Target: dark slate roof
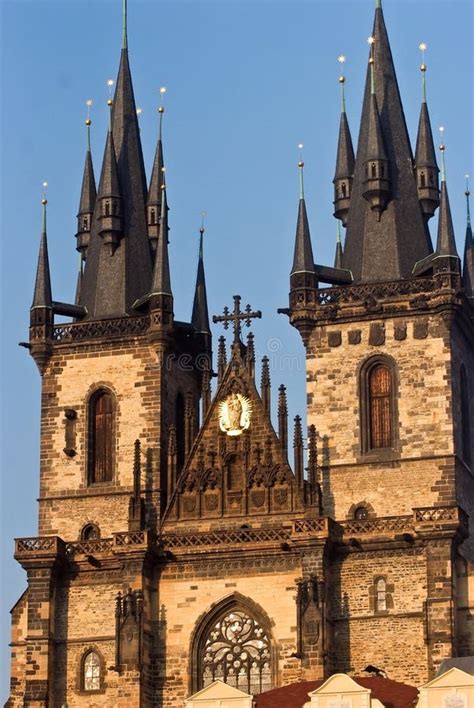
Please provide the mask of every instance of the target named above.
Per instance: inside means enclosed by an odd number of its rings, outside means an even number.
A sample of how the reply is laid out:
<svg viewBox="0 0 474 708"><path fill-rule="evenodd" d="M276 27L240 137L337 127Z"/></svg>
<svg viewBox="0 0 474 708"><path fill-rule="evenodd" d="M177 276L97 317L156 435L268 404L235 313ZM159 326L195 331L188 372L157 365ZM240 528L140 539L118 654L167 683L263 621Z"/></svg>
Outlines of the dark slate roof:
<svg viewBox="0 0 474 708"><path fill-rule="evenodd" d="M427 103L423 100L421 107L418 128L416 148L415 158L415 162L418 167L433 167L437 168L436 154L432 132L431 125Z"/></svg>
<svg viewBox="0 0 474 708"><path fill-rule="evenodd" d="M366 160L386 160L387 158L382 131L376 96L375 94L371 94L369 101L368 132L368 136L366 152Z"/></svg>
<svg viewBox="0 0 474 708"><path fill-rule="evenodd" d="M203 236L204 232L201 228L200 238L198 264L197 274L191 321L198 333L210 333L210 328L207 297L203 256Z"/></svg>
<svg viewBox="0 0 474 708"><path fill-rule="evenodd" d="M415 687L380 677L352 677L355 682L364 687L371 690L371 696L377 699L387 708L412 708L419 692ZM300 708L309 701L308 694L321 686L325 682L322 680L317 681L304 681L268 691L255 696L256 708Z"/></svg>
<svg viewBox="0 0 474 708"><path fill-rule="evenodd" d="M79 210L78 215L82 214L93 213L96 199L96 187L91 152L88 148L86 154L81 191Z"/></svg>
<svg viewBox="0 0 474 708"><path fill-rule="evenodd" d="M113 134L109 129L107 137L99 184L99 198L110 197L116 197L121 198L122 195L119 180Z"/></svg>
<svg viewBox="0 0 474 708"><path fill-rule="evenodd" d="M463 266L463 285L469 298L474 296L474 242L471 224L468 220L466 231Z"/></svg>
<svg viewBox="0 0 474 708"><path fill-rule="evenodd" d="M464 657L455 657L443 660L440 665L437 672L436 677L440 676L445 673L452 668L456 668L474 676L474 656L468 656Z"/></svg>
<svg viewBox="0 0 474 708"><path fill-rule="evenodd" d="M374 57L374 83L381 129L389 166L391 181L392 197L378 222L377 215L363 197L365 165L368 149L370 114L372 107L370 65L367 73L351 199L347 225L347 234L344 248L343 267L352 271L355 282L384 281L410 277L414 264L429 254L432 249L429 236L424 226L413 171L413 158L382 10L378 7L375 12L373 53Z"/></svg>
<svg viewBox="0 0 474 708"><path fill-rule="evenodd" d="M314 262L311 241L309 226L305 202L304 198L300 198L299 202L297 224L295 240L294 259L291 274L302 272L314 272Z"/></svg>
<svg viewBox="0 0 474 708"><path fill-rule="evenodd" d="M87 308L89 318L111 317L134 313L133 304L149 292L152 275L152 260L147 232L146 211L147 190L140 136L127 50L122 50L113 106L112 121L112 134L116 157L118 180L122 197L122 237L112 256L103 242L100 233L99 214L97 201L92 222L91 235L82 285L81 304Z"/></svg>
<svg viewBox="0 0 474 708"><path fill-rule="evenodd" d="M352 140L346 112L342 111L341 113L339 131L337 152L336 169L334 179L341 179L353 176L355 160Z"/></svg>
<svg viewBox="0 0 474 708"><path fill-rule="evenodd" d="M43 205L43 220L38 259L36 276L32 307L52 307L52 297L49 262L47 241L46 222L46 212L45 205Z"/></svg>
<svg viewBox="0 0 474 708"><path fill-rule="evenodd" d="M438 225L438 231L436 251L436 255L443 256L458 256L456 245L447 188L445 179L441 183L440 207Z"/></svg>

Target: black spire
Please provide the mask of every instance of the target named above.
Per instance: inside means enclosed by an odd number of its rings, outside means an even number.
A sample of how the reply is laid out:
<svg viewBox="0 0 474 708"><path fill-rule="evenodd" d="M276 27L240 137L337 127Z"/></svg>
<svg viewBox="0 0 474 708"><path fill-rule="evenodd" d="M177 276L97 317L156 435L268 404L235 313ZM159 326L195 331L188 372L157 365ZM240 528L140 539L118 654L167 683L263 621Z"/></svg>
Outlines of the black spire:
<svg viewBox="0 0 474 708"><path fill-rule="evenodd" d="M43 207L42 228L33 300L30 310L30 353L35 361L42 376L52 353L53 317L53 309L46 229L46 196L42 201Z"/></svg>
<svg viewBox="0 0 474 708"><path fill-rule="evenodd" d="M335 175L333 180L334 188L334 204L335 208L334 215L341 220L345 227L349 210L355 161L353 145L346 112L344 90L345 77L343 74L338 78L341 84L342 102L340 121ZM339 57L344 61L344 57Z"/></svg>
<svg viewBox="0 0 474 708"><path fill-rule="evenodd" d="M159 106L159 135L153 165L152 172L148 194L147 207L147 214L148 234L152 250L156 252L156 247L158 236L158 230L159 216L161 213L162 190L164 182L164 163L162 139L162 121L164 110L163 104Z"/></svg>
<svg viewBox="0 0 474 708"><path fill-rule="evenodd" d="M292 269L290 275L290 283L291 287L296 286L296 280L308 279L312 282L310 287L314 287L314 263L309 226L304 195L303 174L304 163L300 160L299 164L300 174L300 196L298 210L297 225L295 239L294 256Z"/></svg>
<svg viewBox="0 0 474 708"><path fill-rule="evenodd" d="M467 206L467 220L465 242L463 268L463 284L467 297L474 299L474 242L471 223L469 198L470 194L468 182L467 184L465 193Z"/></svg>
<svg viewBox="0 0 474 708"><path fill-rule="evenodd" d="M440 207L438 225L438 229L436 251L436 258L441 257L448 257L459 258L457 251L451 213L445 173L444 154L445 147L441 144L440 149L442 153L441 190Z"/></svg>
<svg viewBox="0 0 474 708"><path fill-rule="evenodd" d="M371 52L372 61L368 68L350 207L347 222L347 232L344 249L343 267L352 271L355 282L398 279L410 277L414 264L428 255L431 248L422 217L413 171L413 158L382 10L379 4L376 9ZM382 213L362 197L367 191L366 179L372 177L370 160L374 149L381 162L376 164L376 178L389 179L388 192L382 195L387 198L386 208ZM377 167L387 166L387 175L377 174ZM365 172L369 166L369 175Z"/></svg>
<svg viewBox="0 0 474 708"><path fill-rule="evenodd" d="M343 249L341 239L340 226L338 221L337 237L335 257L334 264L334 268L338 269L342 269L343 253Z"/></svg>
<svg viewBox="0 0 474 708"><path fill-rule="evenodd" d="M107 246L106 239L101 237L104 223L97 199L92 225L91 234L82 286L81 304L87 308L88 317L95 318L134 314L133 304L150 290L152 263L147 228L146 211L147 189L138 121L129 64L126 36L125 32L114 98L110 130L108 136L104 163L108 155L112 156L112 146L116 164L116 174L122 200L116 207L120 207L122 212L111 215L120 217L120 238L116 244L110 239L112 248Z"/></svg>
<svg viewBox="0 0 474 708"><path fill-rule="evenodd" d="M96 199L96 186L92 160L90 142L90 129L91 121L88 117L86 121L87 131L87 147L84 168L79 208L77 216L78 224L76 237L77 241L77 249L85 260L90 238L91 228Z"/></svg>
<svg viewBox="0 0 474 708"><path fill-rule="evenodd" d="M423 61L421 65L422 79L422 100L418 128L415 158L415 169L418 194L423 215L426 222L433 216L439 204L438 169L429 113L426 98L426 65ZM420 47L423 52L427 45L421 44Z"/></svg>
<svg viewBox="0 0 474 708"><path fill-rule="evenodd" d="M198 264L196 281L191 321L197 333L208 336L211 334L210 327L207 298L205 277L203 255L203 238L205 230L201 225L200 233Z"/></svg>
<svg viewBox="0 0 474 708"><path fill-rule="evenodd" d="M42 226L36 276L34 292L31 310L35 308L52 308L52 297L49 262L47 239L46 216L46 207L47 201L44 197L42 201L43 207Z"/></svg>

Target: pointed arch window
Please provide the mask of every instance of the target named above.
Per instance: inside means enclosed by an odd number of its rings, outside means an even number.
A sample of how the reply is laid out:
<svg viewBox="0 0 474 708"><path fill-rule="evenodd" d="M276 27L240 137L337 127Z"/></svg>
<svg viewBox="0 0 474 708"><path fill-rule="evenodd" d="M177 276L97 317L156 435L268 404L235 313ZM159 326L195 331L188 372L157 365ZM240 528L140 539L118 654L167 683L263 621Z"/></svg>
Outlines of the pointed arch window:
<svg viewBox="0 0 474 708"><path fill-rule="evenodd" d="M99 656L96 651L90 651L85 654L82 661L81 682L83 691L92 692L101 690L101 664Z"/></svg>
<svg viewBox="0 0 474 708"><path fill-rule="evenodd" d="M115 435L115 402L113 394L108 390L100 389L91 397L89 405L89 449L88 472L88 484L107 483L113 481Z"/></svg>
<svg viewBox="0 0 474 708"><path fill-rule="evenodd" d="M392 358L380 355L372 358L365 362L361 369L360 376L361 435L361 442L362 452L377 454L383 451L392 451L396 449L397 418L396 395L396 369Z"/></svg>
<svg viewBox="0 0 474 708"><path fill-rule="evenodd" d="M209 620L198 638L194 653L196 664L194 673L196 691L207 686L217 679L248 693L257 694L272 688L272 654L269 634L261 623L251 612L237 604L226 608Z"/></svg>
<svg viewBox="0 0 474 708"><path fill-rule="evenodd" d="M86 524L82 529L80 535L80 539L84 541L96 540L100 539L100 528L95 524Z"/></svg>
<svg viewBox="0 0 474 708"><path fill-rule="evenodd" d="M468 381L465 366L462 364L460 374L461 402L461 435L462 443L461 447L462 451L462 457L467 466L471 466L471 437L472 433L471 429L470 412L469 408L470 404Z"/></svg>

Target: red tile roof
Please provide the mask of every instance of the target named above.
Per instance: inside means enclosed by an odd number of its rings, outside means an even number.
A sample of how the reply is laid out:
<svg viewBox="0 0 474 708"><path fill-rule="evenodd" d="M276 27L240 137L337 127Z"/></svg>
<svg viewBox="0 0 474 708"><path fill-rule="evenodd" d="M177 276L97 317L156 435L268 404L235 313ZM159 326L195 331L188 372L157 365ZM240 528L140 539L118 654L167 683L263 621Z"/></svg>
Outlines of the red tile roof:
<svg viewBox="0 0 474 708"><path fill-rule="evenodd" d="M413 708L418 692L417 688L382 677L351 677L357 683L365 688L370 689L372 698L376 698L387 708ZM308 694L322 685L325 681L306 681L292 684L265 692L255 696L256 708L302 708L305 702L309 701Z"/></svg>

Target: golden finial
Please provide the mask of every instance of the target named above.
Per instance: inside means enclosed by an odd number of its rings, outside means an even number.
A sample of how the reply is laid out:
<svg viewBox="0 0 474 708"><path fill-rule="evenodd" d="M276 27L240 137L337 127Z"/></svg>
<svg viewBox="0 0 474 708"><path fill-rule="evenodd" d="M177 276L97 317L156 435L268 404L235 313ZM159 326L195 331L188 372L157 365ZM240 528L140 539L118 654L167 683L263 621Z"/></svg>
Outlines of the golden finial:
<svg viewBox="0 0 474 708"><path fill-rule="evenodd" d="M444 135L445 127L440 125L439 130L441 137L441 142L439 146L439 149L441 153L441 182L446 182L445 156L445 152Z"/></svg>
<svg viewBox="0 0 474 708"><path fill-rule="evenodd" d="M367 40L368 43L370 48L369 63L372 64L374 63L374 56L373 52L375 40L375 36L369 36Z"/></svg>
<svg viewBox="0 0 474 708"><path fill-rule="evenodd" d="M341 75L339 76L339 80L340 84L345 82L345 78L343 70L344 66L343 66L346 61L346 59L345 55L340 54L337 58L337 59L341 66Z"/></svg>
<svg viewBox="0 0 474 708"><path fill-rule="evenodd" d="M167 91L167 89L165 86L161 86L159 92L160 90L160 104L158 110L159 114L164 113L165 109L163 103L164 99L164 95Z"/></svg>
<svg viewBox="0 0 474 708"><path fill-rule="evenodd" d="M427 45L424 41L419 44L419 48L421 52L421 63L420 68L422 72L425 72L427 67L426 68L425 59L425 52L427 49Z"/></svg>
<svg viewBox="0 0 474 708"><path fill-rule="evenodd" d="M470 174L465 174L466 185L465 196L468 197L470 196L469 183Z"/></svg>
<svg viewBox="0 0 474 708"><path fill-rule="evenodd" d="M87 101L86 99L87 115L86 120L85 122L86 126L90 126L92 122L90 118L90 110L93 104L93 103L92 99L88 99Z"/></svg>
<svg viewBox="0 0 474 708"><path fill-rule="evenodd" d="M109 97L107 103L107 104L110 108L113 104L112 95L112 88L114 84L114 82L111 78L107 81L107 85L109 89Z"/></svg>
<svg viewBox="0 0 474 708"><path fill-rule="evenodd" d="M299 154L299 158L298 165L300 176L300 199L304 199L304 177L303 170L304 166L303 155L303 147L304 147L303 143L299 143L298 146Z"/></svg>
<svg viewBox="0 0 474 708"><path fill-rule="evenodd" d="M42 183L43 189L43 197L41 201L42 204L45 205L47 204L46 191L48 186L48 182L47 181L43 181Z"/></svg>
<svg viewBox="0 0 474 708"><path fill-rule="evenodd" d="M201 211L201 225L199 231L201 236L204 234L205 230L204 225L205 217L207 213L206 211Z"/></svg>

